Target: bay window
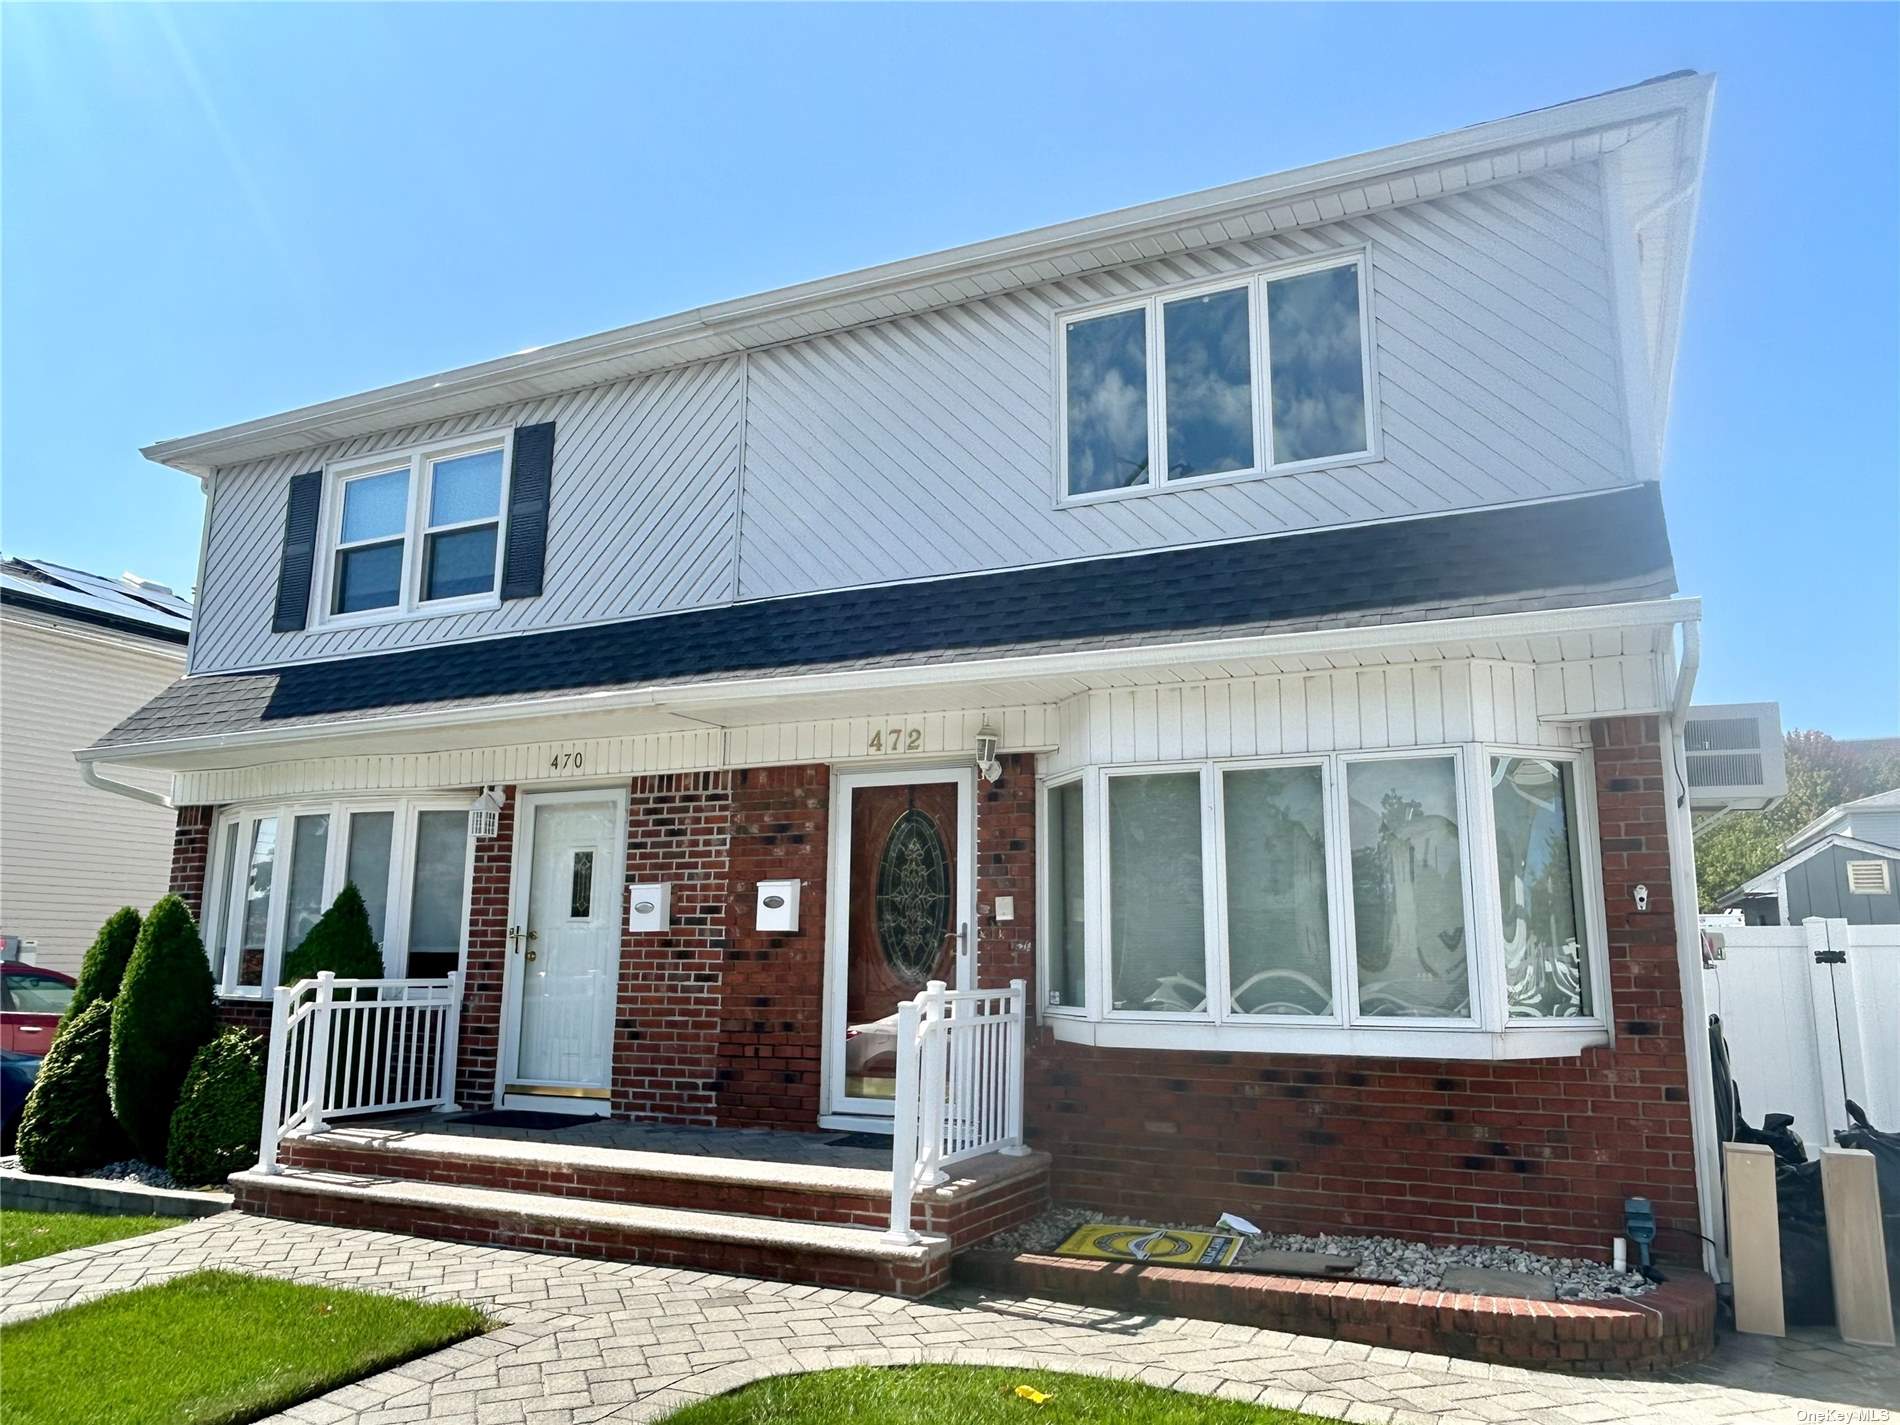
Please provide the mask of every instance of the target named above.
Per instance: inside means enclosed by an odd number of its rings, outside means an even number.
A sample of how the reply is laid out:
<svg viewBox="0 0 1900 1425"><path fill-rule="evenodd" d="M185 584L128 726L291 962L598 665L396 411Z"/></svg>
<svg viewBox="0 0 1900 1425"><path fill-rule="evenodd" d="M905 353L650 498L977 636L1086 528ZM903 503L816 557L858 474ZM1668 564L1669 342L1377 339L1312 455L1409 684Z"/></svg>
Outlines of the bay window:
<svg viewBox="0 0 1900 1425"><path fill-rule="evenodd" d="M1066 315L1059 322L1061 496L1066 500L1086 500L1200 480L1255 475L1373 458L1370 340L1364 254L1334 256Z"/></svg>
<svg viewBox="0 0 1900 1425"><path fill-rule="evenodd" d="M354 624L413 614L442 613L489 606L497 599L502 555L501 535L512 434L500 432L483 436L463 437L331 467L325 503L324 554L320 563L326 591L318 603L320 624Z"/></svg>
<svg viewBox="0 0 1900 1425"><path fill-rule="evenodd" d="M1045 1014L1060 1036L1111 1044L1483 1058L1565 1053L1608 1040L1608 1016L1600 1002L1603 948L1601 901L1583 753L1467 746L1089 769L1045 786L1042 826Z"/></svg>
<svg viewBox="0 0 1900 1425"><path fill-rule="evenodd" d="M472 854L468 831L469 797L382 799L358 804L327 803L229 807L221 813L212 844L222 849L213 861L205 898L204 939L219 989L228 996L266 996L278 982L284 957L298 946L348 882L360 891L389 977L434 978L460 967Z"/></svg>

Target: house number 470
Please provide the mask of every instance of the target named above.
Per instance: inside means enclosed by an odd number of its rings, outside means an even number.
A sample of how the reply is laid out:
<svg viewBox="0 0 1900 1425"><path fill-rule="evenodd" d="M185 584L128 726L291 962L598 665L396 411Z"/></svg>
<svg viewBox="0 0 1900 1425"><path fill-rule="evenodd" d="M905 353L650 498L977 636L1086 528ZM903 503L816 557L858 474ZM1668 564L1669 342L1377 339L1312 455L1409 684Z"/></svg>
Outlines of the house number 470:
<svg viewBox="0 0 1900 1425"><path fill-rule="evenodd" d="M550 770L556 772L583 769L584 759L582 752L573 751L554 754L550 760Z"/></svg>
<svg viewBox="0 0 1900 1425"><path fill-rule="evenodd" d="M922 751L922 728L904 729L897 727L875 731L869 740L869 751L873 753L893 753Z"/></svg>

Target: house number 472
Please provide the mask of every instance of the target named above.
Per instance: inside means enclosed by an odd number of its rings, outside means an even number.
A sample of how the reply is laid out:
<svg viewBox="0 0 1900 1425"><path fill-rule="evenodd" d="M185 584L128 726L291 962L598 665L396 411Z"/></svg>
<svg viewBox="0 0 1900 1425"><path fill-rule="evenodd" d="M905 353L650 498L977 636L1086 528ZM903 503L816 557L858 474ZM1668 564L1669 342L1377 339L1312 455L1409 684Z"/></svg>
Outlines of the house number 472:
<svg viewBox="0 0 1900 1425"><path fill-rule="evenodd" d="M913 727L907 730L897 727L875 731L869 740L869 751L873 753L893 753L922 751L922 729Z"/></svg>

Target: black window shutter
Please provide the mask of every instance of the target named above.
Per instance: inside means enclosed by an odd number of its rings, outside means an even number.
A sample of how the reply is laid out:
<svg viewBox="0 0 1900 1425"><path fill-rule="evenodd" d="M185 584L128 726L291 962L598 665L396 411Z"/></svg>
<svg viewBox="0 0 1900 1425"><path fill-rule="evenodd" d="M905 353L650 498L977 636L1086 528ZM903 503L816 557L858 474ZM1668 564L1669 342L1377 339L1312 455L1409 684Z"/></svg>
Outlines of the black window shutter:
<svg viewBox="0 0 1900 1425"><path fill-rule="evenodd" d="M515 428L500 598L506 600L536 597L543 592L546 540L555 432L553 421Z"/></svg>
<svg viewBox="0 0 1900 1425"><path fill-rule="evenodd" d="M307 627L311 584L315 558L322 487L321 470L293 476L289 483L277 595L272 620L273 632L301 631Z"/></svg>

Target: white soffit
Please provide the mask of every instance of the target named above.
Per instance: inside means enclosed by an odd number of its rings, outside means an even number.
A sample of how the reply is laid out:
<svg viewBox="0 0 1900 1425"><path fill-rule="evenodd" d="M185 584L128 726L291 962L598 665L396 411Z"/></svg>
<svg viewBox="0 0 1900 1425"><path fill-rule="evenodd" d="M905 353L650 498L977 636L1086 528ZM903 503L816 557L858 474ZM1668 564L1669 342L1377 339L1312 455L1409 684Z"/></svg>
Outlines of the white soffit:
<svg viewBox="0 0 1900 1425"><path fill-rule="evenodd" d="M425 422L910 314L1067 277L1427 198L1618 152L1664 125L1677 134L1675 171L1699 170L1713 77L1687 73L1379 150L715 304L143 448L147 458L202 477L217 466L282 454L396 426ZM1674 316L1646 313L1653 332L1672 348ZM1680 302L1680 287L1657 283L1655 299Z"/></svg>

